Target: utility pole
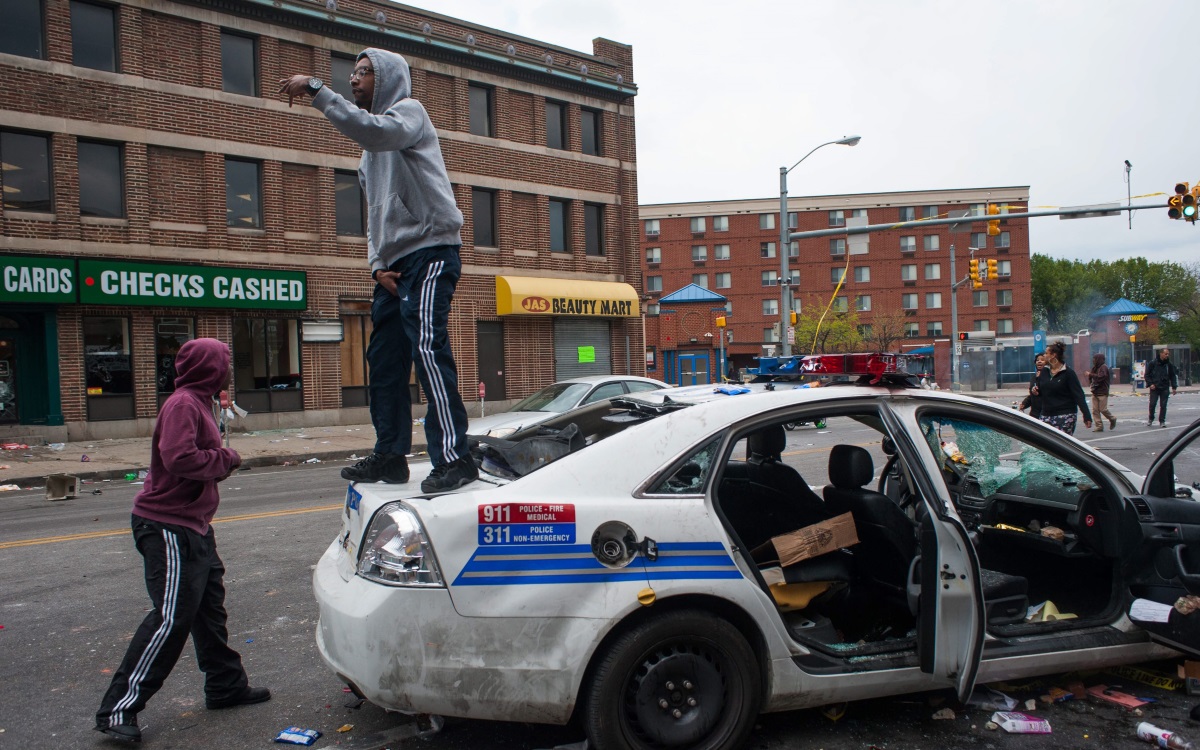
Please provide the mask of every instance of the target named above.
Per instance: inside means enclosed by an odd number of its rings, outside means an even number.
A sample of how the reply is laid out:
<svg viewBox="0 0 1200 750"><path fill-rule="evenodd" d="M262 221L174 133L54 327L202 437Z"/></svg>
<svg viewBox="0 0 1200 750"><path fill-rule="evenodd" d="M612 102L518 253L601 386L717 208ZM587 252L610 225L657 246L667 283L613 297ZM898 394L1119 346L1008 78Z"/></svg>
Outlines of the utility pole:
<svg viewBox="0 0 1200 750"><path fill-rule="evenodd" d="M955 245L951 244L949 250L949 257L951 285L951 312L952 318L951 361L951 389L956 392L961 390L959 379L959 349L961 345L959 341L957 301L957 289L971 280L970 276L965 276L961 279L956 278L956 262ZM972 257L976 248L968 247Z"/></svg>

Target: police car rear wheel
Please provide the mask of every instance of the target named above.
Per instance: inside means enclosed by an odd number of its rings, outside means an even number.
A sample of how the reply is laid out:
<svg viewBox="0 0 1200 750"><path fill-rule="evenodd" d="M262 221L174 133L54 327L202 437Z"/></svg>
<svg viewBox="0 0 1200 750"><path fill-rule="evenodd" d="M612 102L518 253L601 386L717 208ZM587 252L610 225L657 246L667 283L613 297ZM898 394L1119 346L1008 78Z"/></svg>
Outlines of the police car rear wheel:
<svg viewBox="0 0 1200 750"><path fill-rule="evenodd" d="M585 721L590 746L596 750L694 748L698 750L722 750L742 747L757 715L761 700L759 668L754 653L738 630L722 619L700 611L679 611L660 616L639 625L613 642L598 663L586 703Z"/></svg>

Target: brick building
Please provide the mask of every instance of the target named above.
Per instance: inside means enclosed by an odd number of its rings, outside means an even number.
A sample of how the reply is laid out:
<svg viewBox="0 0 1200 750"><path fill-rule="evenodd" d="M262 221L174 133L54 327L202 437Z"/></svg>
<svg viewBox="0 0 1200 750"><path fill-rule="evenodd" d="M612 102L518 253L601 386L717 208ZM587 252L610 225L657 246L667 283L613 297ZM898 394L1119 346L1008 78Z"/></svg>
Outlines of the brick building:
<svg viewBox="0 0 1200 750"><path fill-rule="evenodd" d="M958 330L991 330L999 337L1031 334L1032 320L1028 219L1001 220L1001 234L988 237L985 214L988 202L1023 210L1028 200L1027 186L804 197L789 198L789 226L794 233L863 224L875 225L950 216L952 211L970 210L977 219L958 225L911 226L851 237L824 237L791 241L789 250L792 302L799 313L819 311L833 300L834 309L856 310L860 332L868 342L881 326L895 326L899 338L887 348L895 351L923 350L952 336L950 246L954 245L958 278L966 276L973 246L977 260L995 259L999 277L975 291L968 284L958 289ZM642 205L642 258L647 304L646 340L648 373L674 383L696 380L695 366L707 367L706 379L717 377L720 340L715 322L721 306L728 307L726 355L733 370L756 366L755 357L780 351L777 324L780 320L779 200L773 199ZM713 294L676 294L693 284ZM796 342L794 352L808 353L812 342ZM659 303L664 294L672 297L669 305ZM713 297L725 298L721 305L713 304Z"/></svg>
<svg viewBox="0 0 1200 750"><path fill-rule="evenodd" d="M588 55L393 3L364 0L247 0L120 0L103 4L71 0L0 0L0 158L4 162L0 238L0 434L81 438L148 434L162 398L173 388L173 351L187 338L213 335L232 346L234 399L251 412L249 428L366 421L366 346L372 285L366 261L366 211L356 180L359 149L304 101L291 109L276 93L279 79L295 73L315 74L349 99L349 74L360 49L371 45L402 53L411 63L414 95L431 113L464 219L463 270L449 324L464 399L475 402L482 381L489 401L521 397L565 374L643 372L637 233L632 49L600 38Z"/></svg>

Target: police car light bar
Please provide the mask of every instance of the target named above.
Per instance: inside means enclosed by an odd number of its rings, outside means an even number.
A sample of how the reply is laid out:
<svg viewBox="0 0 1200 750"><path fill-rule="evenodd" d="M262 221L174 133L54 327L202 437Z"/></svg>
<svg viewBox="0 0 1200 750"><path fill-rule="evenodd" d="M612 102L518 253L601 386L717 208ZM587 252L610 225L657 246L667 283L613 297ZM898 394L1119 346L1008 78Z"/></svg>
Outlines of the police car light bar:
<svg viewBox="0 0 1200 750"><path fill-rule="evenodd" d="M905 373L903 356L895 353L857 353L853 354L835 355L826 354L803 357L799 365L800 371L806 374L821 375L843 375L870 376L870 383L877 383L885 373Z"/></svg>

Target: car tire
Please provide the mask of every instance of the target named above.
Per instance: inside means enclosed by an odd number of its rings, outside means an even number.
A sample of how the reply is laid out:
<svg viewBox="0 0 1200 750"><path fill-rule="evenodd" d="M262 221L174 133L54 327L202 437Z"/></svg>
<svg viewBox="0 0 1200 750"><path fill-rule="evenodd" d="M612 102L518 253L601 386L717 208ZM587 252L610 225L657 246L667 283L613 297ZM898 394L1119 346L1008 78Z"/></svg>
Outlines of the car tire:
<svg viewBox="0 0 1200 750"><path fill-rule="evenodd" d="M758 660L743 635L730 623L706 612L683 610L652 618L618 637L601 655L586 689L584 727L591 750L665 750L676 747L697 750L733 750L744 746L761 705L761 680Z"/></svg>
<svg viewBox="0 0 1200 750"><path fill-rule="evenodd" d="M783 425L786 431L794 431L797 427L799 423L793 422L788 422Z"/></svg>

